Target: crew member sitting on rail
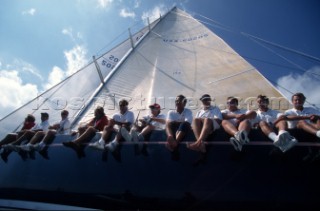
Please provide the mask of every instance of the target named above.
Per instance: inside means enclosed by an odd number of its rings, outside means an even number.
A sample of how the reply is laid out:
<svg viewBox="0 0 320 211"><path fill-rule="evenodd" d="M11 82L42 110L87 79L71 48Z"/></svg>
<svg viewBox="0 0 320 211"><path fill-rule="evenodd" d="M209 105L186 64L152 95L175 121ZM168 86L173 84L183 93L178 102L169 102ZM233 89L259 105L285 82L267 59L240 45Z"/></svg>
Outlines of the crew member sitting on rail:
<svg viewBox="0 0 320 211"><path fill-rule="evenodd" d="M287 125L286 121L282 119L277 119L281 114L281 113L268 107L269 103L269 99L265 96L260 94L257 98L257 102L258 106L257 115L256 119L254 120L258 127L260 127L262 131L268 138L272 140L274 145L279 148L282 152L285 152L292 148L297 142L297 140L293 137L286 131ZM277 136L275 130L275 129L275 128L279 131Z"/></svg>
<svg viewBox="0 0 320 211"><path fill-rule="evenodd" d="M242 146L250 141L248 137L248 135L252 127L252 122L250 121L256 117L256 113L255 111L240 109L238 107L238 99L234 97L228 97L227 100L227 109L226 109L222 111L221 110L223 118L222 125L224 129L228 134L232 136L229 140L237 151L241 151L242 150Z"/></svg>
<svg viewBox="0 0 320 211"><path fill-rule="evenodd" d="M211 103L212 100L209 94L204 94L200 99L203 105L203 108L197 112L196 116L193 121L193 131L196 138L196 142L189 145L188 144L188 148L194 150L199 151L203 153L206 152L206 148L204 142L208 137L209 135L213 134L215 130L219 129L221 124L222 119L222 115L220 109L216 106L212 106Z"/></svg>

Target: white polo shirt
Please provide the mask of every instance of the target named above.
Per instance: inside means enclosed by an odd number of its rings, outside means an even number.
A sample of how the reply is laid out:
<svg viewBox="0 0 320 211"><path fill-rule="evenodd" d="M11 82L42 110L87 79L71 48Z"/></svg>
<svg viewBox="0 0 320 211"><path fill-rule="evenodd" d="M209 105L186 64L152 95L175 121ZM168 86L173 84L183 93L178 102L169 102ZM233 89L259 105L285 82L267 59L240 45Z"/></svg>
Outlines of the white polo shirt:
<svg viewBox="0 0 320 211"><path fill-rule="evenodd" d="M31 130L41 130L45 132L46 132L50 129L49 128L50 125L48 120L46 120L40 123L35 125Z"/></svg>
<svg viewBox="0 0 320 211"><path fill-rule="evenodd" d="M304 107L302 111L298 110L294 108L287 110L286 110L284 114L287 116L304 116L315 115L319 115L320 117L320 111L317 110L311 107ZM288 121L288 128L291 128L289 129L295 128L298 122L298 120L293 120L295 121ZM310 122L310 120L304 120L307 121L309 124Z"/></svg>
<svg viewBox="0 0 320 211"><path fill-rule="evenodd" d="M130 123L131 126L133 124L135 120L134 119L134 114L133 112L128 110L128 112L127 110L124 114L118 113L114 114L112 118L114 120L118 122L125 123Z"/></svg>
<svg viewBox="0 0 320 211"><path fill-rule="evenodd" d="M259 123L257 122L263 121L267 122L269 125L273 125L274 121L283 113L281 113L278 111L272 109L268 109L266 112L262 111L259 109L256 111L257 115L255 119L254 118L254 123Z"/></svg>
<svg viewBox="0 0 320 211"><path fill-rule="evenodd" d="M192 124L193 116L192 111L190 109L186 108L185 107L181 114L179 113L175 110L170 110L168 113L167 117L167 121L185 122L190 122L188 123Z"/></svg>
<svg viewBox="0 0 320 211"><path fill-rule="evenodd" d="M248 111L244 109L238 109L235 111L231 111L228 109L224 109L226 110L222 110L221 113L224 114L228 114L226 115L231 114L245 114L250 111ZM235 126L236 126L237 119L235 118L231 119L227 119Z"/></svg>
<svg viewBox="0 0 320 211"><path fill-rule="evenodd" d="M152 121L149 123L155 127L154 130L164 130L165 128L165 123L161 123L157 121ZM159 114L153 118L164 119L165 121L166 117L165 114ZM144 117L144 118L148 119L153 117L152 114L150 114Z"/></svg>
<svg viewBox="0 0 320 211"><path fill-rule="evenodd" d="M203 108L196 113L196 118L203 118L218 119L222 120L222 114L219 108L215 106L211 106L207 109L205 109Z"/></svg>
<svg viewBox="0 0 320 211"><path fill-rule="evenodd" d="M69 119L67 118L65 119L60 121L59 125L60 125L59 129L57 131L58 134L67 135L71 133L71 123Z"/></svg>
<svg viewBox="0 0 320 211"><path fill-rule="evenodd" d="M220 127L220 126L216 120L214 119L218 119L222 120L223 119L222 114L219 108L215 106L210 106L209 108L205 109L203 108L196 113L196 118L201 118L203 119L208 118L213 120L213 126L214 130L219 129Z"/></svg>

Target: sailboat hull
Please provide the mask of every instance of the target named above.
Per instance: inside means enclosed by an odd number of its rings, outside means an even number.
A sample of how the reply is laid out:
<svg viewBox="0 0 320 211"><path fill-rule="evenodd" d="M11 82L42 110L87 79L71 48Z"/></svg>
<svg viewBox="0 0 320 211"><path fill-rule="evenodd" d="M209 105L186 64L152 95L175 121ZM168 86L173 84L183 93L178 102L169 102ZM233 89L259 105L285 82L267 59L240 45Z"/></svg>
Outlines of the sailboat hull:
<svg viewBox="0 0 320 211"><path fill-rule="evenodd" d="M320 190L320 170L316 160L307 162L303 160L312 148L313 152L319 149L315 146L310 147L306 144L296 147L284 154L267 141L266 137L262 140L254 141L244 147L242 152L236 152L231 145L225 140L227 136L223 133L216 135L207 147L208 151L205 155L187 149L185 143L181 144L178 150L179 154L173 154L164 147L164 133L152 134L151 138L158 137L158 140L148 142L142 149L137 150L138 146L131 143L124 143L116 153L95 151L85 148L86 157L79 159L72 150L61 145L62 138L57 138L55 142L49 149L49 160L43 159L39 154L35 154L35 159L22 160L18 153L12 153L7 163L1 163L0 192L0 197L4 199L14 199L45 202L103 209L133 208L138 209L191 209L236 208L255 209L261 206L276 209L292 207L310 208L317 203ZM258 131L254 131L250 136L263 137Z"/></svg>

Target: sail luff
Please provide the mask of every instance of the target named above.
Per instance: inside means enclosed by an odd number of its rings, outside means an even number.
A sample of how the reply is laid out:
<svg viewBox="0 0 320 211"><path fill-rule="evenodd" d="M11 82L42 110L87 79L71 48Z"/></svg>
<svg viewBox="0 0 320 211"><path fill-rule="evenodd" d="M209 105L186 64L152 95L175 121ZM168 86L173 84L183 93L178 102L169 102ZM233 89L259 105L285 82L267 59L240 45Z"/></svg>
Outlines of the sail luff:
<svg viewBox="0 0 320 211"><path fill-rule="evenodd" d="M149 30L139 38L139 40L135 43L134 44L131 33L129 28L129 39L132 47L127 51L127 52L116 65L109 73L104 80L103 84L100 84L98 88L96 90L91 96L87 105L76 114L75 117L74 121L72 121L71 127L75 127L76 124L78 124L84 114L89 111L93 104L93 102L94 98L98 96L106 86L108 82L118 70L134 50L144 39L146 37L147 37L154 27L155 27L161 22L163 18L173 10L177 7L174 7L166 13L162 18L157 19L152 23L157 23L151 27L148 23L148 28Z"/></svg>

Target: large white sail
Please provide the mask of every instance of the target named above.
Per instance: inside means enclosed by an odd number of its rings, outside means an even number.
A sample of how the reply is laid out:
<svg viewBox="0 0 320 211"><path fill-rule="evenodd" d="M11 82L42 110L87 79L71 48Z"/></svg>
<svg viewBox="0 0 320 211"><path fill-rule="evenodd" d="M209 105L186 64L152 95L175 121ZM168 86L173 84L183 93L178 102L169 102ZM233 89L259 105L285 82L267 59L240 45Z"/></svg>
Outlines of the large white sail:
<svg viewBox="0 0 320 211"><path fill-rule="evenodd" d="M98 105L104 106L107 115L110 116L118 110L117 103L121 98L127 98L130 102L130 108L137 114L142 110L142 114L148 112L147 108L150 103L157 102L163 107L162 113L174 108L174 98L181 93L189 99L188 106L195 112L200 106L198 98L206 92L215 98L215 103L223 109L227 96L234 96L240 99L241 106L247 107L257 95L262 94L272 97L275 108L281 109L280 103L288 103L276 89L257 70L238 54L220 38L206 27L184 11L174 8L161 18L132 35L131 37L103 55L62 82L29 103L1 120L0 139L7 133L18 129L25 115L32 112L39 119L41 111L49 112L51 123L60 119L60 109L67 108L70 112L70 116L75 122L75 128L78 123L92 117L94 108Z"/></svg>
<svg viewBox="0 0 320 211"><path fill-rule="evenodd" d="M69 118L72 120L76 120L76 116L92 101L92 96L94 96L96 91L103 83L104 78L110 73L121 59L139 40L148 30L148 25L135 33L129 38L107 52L96 58L95 60L79 70L58 84L43 93L37 97L0 120L0 139L2 139L7 133L16 131L21 128L24 118L28 114L33 114L36 118L36 122L40 122L40 112L49 112L49 121L52 123L60 121L60 113L62 109L69 109ZM92 113L86 115L92 116L94 114ZM156 20L152 25L157 24Z"/></svg>
<svg viewBox="0 0 320 211"><path fill-rule="evenodd" d="M195 111L200 107L198 99L203 93L210 93L215 99L215 101L222 109L225 104L227 96L237 96L241 101L243 106L249 105L254 98L260 94L263 94L273 98L274 103L288 103L282 96L256 69L240 56L220 38L211 31L188 14L178 9L174 9L167 14L135 48L107 82L100 93L97 97L102 99L107 95L112 99L107 104L107 113L112 114L116 110L110 109L110 105L122 98L126 98L130 100L130 108L135 112L142 109L146 109L149 104L156 101L162 106L164 113L174 108L174 99L177 95L182 94L189 98L189 102L188 106Z"/></svg>

